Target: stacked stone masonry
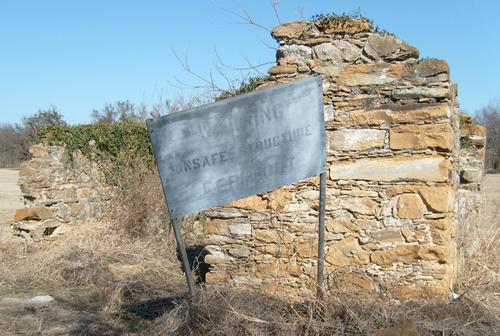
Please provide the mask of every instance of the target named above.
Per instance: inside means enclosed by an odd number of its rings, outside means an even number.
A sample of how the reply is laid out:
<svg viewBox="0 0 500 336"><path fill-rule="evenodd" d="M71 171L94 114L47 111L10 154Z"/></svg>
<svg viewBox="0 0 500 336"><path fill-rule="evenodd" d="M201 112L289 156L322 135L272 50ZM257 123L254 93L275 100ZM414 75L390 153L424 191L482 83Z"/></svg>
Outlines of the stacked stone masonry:
<svg viewBox="0 0 500 336"><path fill-rule="evenodd" d="M451 82L448 65L445 61L433 59L420 60L418 50L394 36L372 32L367 21L355 19L348 21L286 23L274 29L271 34L279 43L276 66L270 67L268 77L258 90L312 75L323 76L325 118L328 149L329 179L327 183L326 217L326 267L327 289L331 291L346 291L365 294L383 292L398 298L414 298L432 295L447 295L452 286L456 268L456 254L455 237L457 225L457 192L461 179L473 183L477 191L481 183L484 132L472 124L466 136L471 144L466 157L460 147L460 124L456 100L456 86ZM228 284L259 289L266 293L302 297L315 294L316 288L318 202L318 178L313 178L261 195L257 195L206 212L207 219L204 223L207 255L205 260L211 267L206 279L209 284ZM478 201L464 196L472 205Z"/></svg>
<svg viewBox="0 0 500 336"><path fill-rule="evenodd" d="M485 160L486 130L484 126L474 124L471 117L462 113L460 116L460 153L459 157L460 177L460 187L457 192L457 222L464 227L465 232L472 226L478 224L480 217L480 206L482 202L482 191L481 186L485 168L484 164Z"/></svg>
<svg viewBox="0 0 500 336"><path fill-rule="evenodd" d="M362 294L387 293L396 298L417 298L432 295L446 295L450 291L456 271L456 249L455 240L457 225L465 225L477 218L483 170L485 131L466 116L459 116L456 99L457 89L450 79L446 61L431 59L420 60L418 50L394 36L372 32L368 21L354 19L321 23L293 22L276 27L271 34L279 43L276 66L270 67L268 78L257 89L270 87L312 75L323 76L324 106L328 151L329 178L327 182L326 221L326 272L327 291ZM219 284L253 288L270 294L298 298L315 295L316 287L319 178L311 179L205 211L201 217L206 239L206 261L211 267L205 279L210 286ZM18 233L33 239L56 235L94 216L110 201L111 189L102 184L98 168L78 152L69 156L62 147L36 145L30 150L34 158L21 166L19 184L23 192L26 208L17 211L14 227Z"/></svg>
<svg viewBox="0 0 500 336"><path fill-rule="evenodd" d="M91 162L78 151L69 155L64 147L37 144L30 148L32 159L21 164L19 175L18 185L20 186L25 207L16 211L13 228L17 234L22 236L31 242L50 237L58 236L70 229L75 225L79 225L98 214L102 214L104 209L112 194L112 189L101 183L102 177L96 164Z"/></svg>

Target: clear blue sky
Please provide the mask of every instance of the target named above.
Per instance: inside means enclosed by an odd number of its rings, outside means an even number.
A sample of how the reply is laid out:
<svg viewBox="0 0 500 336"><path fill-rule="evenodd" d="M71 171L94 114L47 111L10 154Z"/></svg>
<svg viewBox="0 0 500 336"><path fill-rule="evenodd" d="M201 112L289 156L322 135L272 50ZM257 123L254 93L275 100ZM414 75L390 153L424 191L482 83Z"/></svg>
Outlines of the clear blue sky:
<svg viewBox="0 0 500 336"><path fill-rule="evenodd" d="M74 123L88 122L91 109L102 107L107 102L127 99L133 102L151 104L163 98L194 94L188 90L181 90L170 85L175 77L195 85L201 83L182 70L172 51L172 47L182 56L187 55L194 71L207 77L217 60L215 48L226 64L245 67L247 57L253 64L274 61L274 50L264 44L276 45L267 32L248 25L237 24L240 20L217 6L238 12L244 7L257 22L269 28L276 26L277 21L272 8L272 0L228 1L219 0L175 1L83 0L79 1L57 0L1 0L0 5L0 122L17 122L25 115L36 113L38 109L56 105L68 121ZM360 1L280 0L279 13L282 22L309 18L314 14L324 12L351 12L359 7L362 14L371 18L380 26L394 33L420 50L422 57L434 57L446 59L450 65L452 79L459 84L459 100L463 110L474 112L492 100L500 98L500 22L500 1L439 1L435 0L407 1ZM239 72L230 74L238 79Z"/></svg>

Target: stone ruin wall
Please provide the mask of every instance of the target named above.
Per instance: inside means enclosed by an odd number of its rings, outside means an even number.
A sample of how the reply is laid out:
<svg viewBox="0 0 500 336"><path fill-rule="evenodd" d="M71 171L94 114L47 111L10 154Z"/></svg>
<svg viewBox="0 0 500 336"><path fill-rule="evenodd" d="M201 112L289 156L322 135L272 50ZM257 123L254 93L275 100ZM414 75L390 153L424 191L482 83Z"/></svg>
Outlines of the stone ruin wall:
<svg viewBox="0 0 500 336"><path fill-rule="evenodd" d="M259 89L313 75L323 75L324 98L329 170L326 207L326 273L327 291L346 291L359 294L386 293L398 298L416 298L431 295L446 295L452 285L456 268L456 227L476 218L469 209L478 209L483 168L485 134L483 129L457 113L456 87L450 80L446 61L431 59L419 60L419 51L393 36L371 32L369 24L361 19L327 24L299 22L285 24L273 30L273 36L278 40L277 65L269 69L269 76ZM227 285L254 288L273 295L306 296L315 294L319 177L205 211L199 218L206 237L206 261L211 267L205 279L209 285ZM22 164L19 182L27 208L17 210L14 227L17 233L32 241L57 235L100 213L112 195L111 189L101 183L98 168L77 151L70 158L63 147L36 145L31 149L33 159Z"/></svg>
<svg viewBox="0 0 500 336"><path fill-rule="evenodd" d="M22 163L20 167L18 184L21 190L25 207L16 211L13 225L14 233L23 237L30 243L61 235L75 225L81 225L87 220L101 214L112 196L112 189L102 183L102 176L96 164L91 162L78 151L70 155L63 147L38 144L30 148L32 159Z"/></svg>
<svg viewBox="0 0 500 336"><path fill-rule="evenodd" d="M472 119L469 115L460 114L460 153L459 157L460 181L460 185L457 194L457 222L463 226L464 231L467 231L471 226L479 224L480 218L480 207L483 200L483 196L481 187L485 169L486 130L484 126L474 124Z"/></svg>
<svg viewBox="0 0 500 336"><path fill-rule="evenodd" d="M461 179L479 190L482 177L482 147L484 143L484 131L476 141L476 131L466 135L472 144L466 149L460 149L460 122L456 100L456 85L451 82L448 64L443 60L419 58L419 51L396 37L371 31L369 23L363 20L353 20L345 22L316 23L302 22L287 23L274 29L271 34L278 41L277 64L268 70L269 78L258 88L264 88L312 75L323 75L324 99L329 171L326 206L326 273L327 290L360 293L388 293L397 298L410 298L448 294L456 272L456 228L462 202L474 207L478 206L477 192L457 197ZM206 212L207 218L204 224L208 254L204 260L212 266L206 277L208 284L230 284L235 286L257 288L267 293L300 297L314 295L317 263L318 177L260 195L254 196Z"/></svg>

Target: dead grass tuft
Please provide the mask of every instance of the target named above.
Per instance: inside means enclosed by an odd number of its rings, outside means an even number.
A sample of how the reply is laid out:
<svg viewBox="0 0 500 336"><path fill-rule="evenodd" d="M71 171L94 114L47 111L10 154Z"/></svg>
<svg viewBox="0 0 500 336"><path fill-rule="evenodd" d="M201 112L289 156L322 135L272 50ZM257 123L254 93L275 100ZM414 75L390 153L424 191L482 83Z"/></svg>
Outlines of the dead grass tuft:
<svg viewBox="0 0 500 336"><path fill-rule="evenodd" d="M161 184L159 175L152 163L144 162L142 157L130 157L123 159L124 165L120 174L116 175L112 182L116 189L116 199L110 212L104 215L99 219L114 222L121 231L135 238L143 238L149 236L156 236L160 231L169 230L168 212L166 208Z"/></svg>
<svg viewBox="0 0 500 336"><path fill-rule="evenodd" d="M101 290L105 294L109 292L109 288L121 288L125 285L132 288L151 287L155 285L163 287L167 284L181 285L184 277L177 261L173 239L165 234L147 239L135 239L124 233L120 233L113 224L92 222L80 227L76 227L58 240L45 242L43 246L29 255L2 254L0 258L0 276L5 284L0 289L0 293L5 291L24 292L40 290L55 291L67 288L92 288ZM118 281L114 279L109 269L109 264L121 264L140 265L145 270L135 278L125 281ZM143 295L144 291L139 295L135 295L134 299Z"/></svg>
<svg viewBox="0 0 500 336"><path fill-rule="evenodd" d="M483 201L480 218L474 223L459 228L457 236L459 251L457 278L455 290L459 295L464 296L476 304L481 306L493 316L500 316L500 306L499 302L500 288L500 229L499 225L500 207L500 199L490 198Z"/></svg>
<svg viewBox="0 0 500 336"><path fill-rule="evenodd" d="M353 297L331 297L324 301L310 300L299 303L288 303L256 293L232 290L218 291L212 289L201 292L192 302L186 300L156 320L141 334L146 335L371 335L378 330L399 324L404 321L411 320L415 322L417 329L423 335L493 335L496 331L496 320L484 307L464 297L450 303L440 302L420 302L412 301L404 303L390 302L381 298L371 298L357 299Z"/></svg>

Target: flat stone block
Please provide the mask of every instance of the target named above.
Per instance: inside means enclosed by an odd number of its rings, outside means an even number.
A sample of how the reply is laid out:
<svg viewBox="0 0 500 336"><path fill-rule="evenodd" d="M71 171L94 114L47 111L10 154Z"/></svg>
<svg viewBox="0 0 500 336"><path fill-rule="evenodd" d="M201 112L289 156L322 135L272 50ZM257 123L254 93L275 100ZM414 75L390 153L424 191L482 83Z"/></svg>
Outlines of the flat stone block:
<svg viewBox="0 0 500 336"><path fill-rule="evenodd" d="M25 208L21 209L17 209L15 215L15 221L26 220L42 220L49 219L54 217L54 211L51 209L47 207L41 206L36 206L38 207Z"/></svg>
<svg viewBox="0 0 500 336"><path fill-rule="evenodd" d="M413 180L435 182L443 182L448 180L448 175L451 168L451 163L446 158L439 156L417 156L413 157L404 157L371 159L362 159L354 161L342 162L333 162L330 167L330 178L333 180L350 180L389 181L409 180Z"/></svg>
<svg viewBox="0 0 500 336"><path fill-rule="evenodd" d="M367 150L373 148L381 148L384 146L384 142L386 131L371 129L349 129L337 131L329 132L328 136L330 149L335 150Z"/></svg>
<svg viewBox="0 0 500 336"><path fill-rule="evenodd" d="M406 70L405 64L375 63L371 64L349 65L344 68L342 73L338 79L337 84L341 85L352 86L377 85L381 85L393 83L399 81L402 75Z"/></svg>
<svg viewBox="0 0 500 336"><path fill-rule="evenodd" d="M451 150L454 146L454 132L449 124L430 124L426 125L409 125L394 127L390 129L390 148L395 150L402 149L413 149L436 148L447 150Z"/></svg>

